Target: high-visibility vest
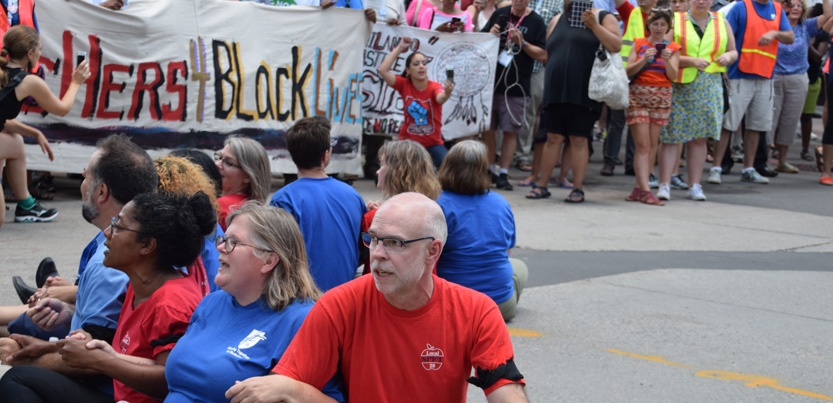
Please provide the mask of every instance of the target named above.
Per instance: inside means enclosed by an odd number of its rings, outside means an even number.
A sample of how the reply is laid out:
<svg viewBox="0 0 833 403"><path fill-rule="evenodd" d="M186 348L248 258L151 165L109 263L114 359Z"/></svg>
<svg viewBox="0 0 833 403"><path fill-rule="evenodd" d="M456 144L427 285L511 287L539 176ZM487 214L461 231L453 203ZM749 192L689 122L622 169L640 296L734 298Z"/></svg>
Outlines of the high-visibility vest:
<svg viewBox="0 0 833 403"><path fill-rule="evenodd" d="M27 26L35 29L34 18L34 6L35 8L34 0L19 0L18 5L18 11L19 25ZM0 7L0 38L11 28L6 8L4 7Z"/></svg>
<svg viewBox="0 0 833 403"><path fill-rule="evenodd" d="M782 9L780 3L773 2L775 13L775 17L772 21L764 19L758 15L752 3L754 0L741 0L746 8L747 17L744 38L741 47L738 68L742 73L752 74L767 78L772 78L778 50L778 41L774 40L767 45L759 45L758 42L762 35L773 30L778 31L780 27Z"/></svg>
<svg viewBox="0 0 833 403"><path fill-rule="evenodd" d="M680 12L675 13L674 40L682 46L681 55L696 58L702 58L711 62L704 71L708 73L726 72L727 68L716 63L717 57L726 52L728 41L728 35L726 27L725 18L721 13L711 12L712 17L703 29L704 36L700 38L695 29L694 24L688 17L688 13ZM681 83L691 83L695 78L699 70L693 66L678 69L674 82Z"/></svg>
<svg viewBox="0 0 833 403"><path fill-rule="evenodd" d="M637 7L632 10L628 20L628 24L623 37L622 38L622 45L620 53L625 68L627 68L627 62L635 38L645 38L645 29L643 21L641 9Z"/></svg>

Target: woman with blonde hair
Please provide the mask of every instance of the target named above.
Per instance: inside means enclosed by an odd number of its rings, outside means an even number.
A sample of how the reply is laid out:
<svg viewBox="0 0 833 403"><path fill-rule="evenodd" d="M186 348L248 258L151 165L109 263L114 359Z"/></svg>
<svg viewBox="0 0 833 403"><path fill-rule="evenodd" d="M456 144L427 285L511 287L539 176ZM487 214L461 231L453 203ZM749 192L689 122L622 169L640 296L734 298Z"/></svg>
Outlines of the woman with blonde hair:
<svg viewBox="0 0 833 403"><path fill-rule="evenodd" d="M222 178L222 194L217 200L219 205L218 220L222 228L226 230L226 218L233 209L249 200L253 200L265 203L271 188L271 171L269 158L264 147L256 140L238 135L232 135L225 140L223 149L215 153L214 157Z"/></svg>
<svg viewBox="0 0 833 403"><path fill-rule="evenodd" d="M377 173L377 188L382 191L382 195L385 200L398 194L408 192L418 192L433 200L439 197L441 189L433 162L427 150L418 143L411 140L386 142L379 150L380 167ZM362 219L361 231L366 232L369 228L377 210L384 201L369 201L367 205L367 212ZM364 268L364 274L369 273L368 249L359 241L361 256L360 261L365 263Z"/></svg>
<svg viewBox="0 0 833 403"><path fill-rule="evenodd" d="M229 224L226 236L217 237L216 244L220 254L221 267L215 281L223 289L205 297L195 311L188 328L168 358L166 371L169 393L164 402L209 402L226 401L225 392L237 381L268 374L281 356L320 294L310 274L302 234L292 215L278 208L248 202L229 215ZM332 380L324 389L324 393L339 401L343 400Z"/></svg>
<svg viewBox="0 0 833 403"><path fill-rule="evenodd" d="M488 174L488 164L486 146L479 141L467 140L457 144L450 150L439 171L439 180L443 190L437 202L443 209L448 229L448 237L437 265L437 276L486 294L497 304L505 321L514 319L517 303L528 278L528 269L522 261L510 258L509 253L515 245L516 232L514 218L510 205L500 194L489 191L491 184Z"/></svg>

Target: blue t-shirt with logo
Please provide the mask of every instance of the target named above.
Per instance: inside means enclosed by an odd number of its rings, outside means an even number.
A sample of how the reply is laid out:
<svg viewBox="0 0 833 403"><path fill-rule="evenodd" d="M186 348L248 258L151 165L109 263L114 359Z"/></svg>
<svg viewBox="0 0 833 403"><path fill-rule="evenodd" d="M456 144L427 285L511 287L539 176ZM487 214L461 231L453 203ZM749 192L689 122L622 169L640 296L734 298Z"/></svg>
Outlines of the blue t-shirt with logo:
<svg viewBox="0 0 833 403"><path fill-rule="evenodd" d="M735 41L739 55L742 54L741 50L743 42L747 19L746 6L741 2L736 2L726 14L726 19L731 27L735 37ZM767 20L772 21L776 18L774 5L771 0L767 4L762 4L754 0L744 0L751 1L755 10L760 17ZM730 79L748 78L749 79L765 79L767 78L754 74L742 73L738 68L739 60L729 66L727 72ZM782 10L779 30L783 31L787 31L791 29L786 13Z"/></svg>
<svg viewBox="0 0 833 403"><path fill-rule="evenodd" d="M280 359L313 305L312 301L295 301L280 311L273 311L262 298L246 306L239 305L230 294L221 290L207 295L195 310L186 333L177 343L167 359L165 371L169 393L164 401L168 403L189 402L226 402L225 393L235 382L258 376L267 375ZM333 380L324 387L324 393L338 401L343 401L342 395Z"/></svg>

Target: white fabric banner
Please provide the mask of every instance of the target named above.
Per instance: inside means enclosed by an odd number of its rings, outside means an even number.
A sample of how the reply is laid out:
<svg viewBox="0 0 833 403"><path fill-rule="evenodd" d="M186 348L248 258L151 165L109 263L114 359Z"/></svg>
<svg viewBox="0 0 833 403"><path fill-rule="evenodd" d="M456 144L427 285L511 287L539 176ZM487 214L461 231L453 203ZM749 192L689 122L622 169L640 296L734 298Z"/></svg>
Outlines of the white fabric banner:
<svg viewBox="0 0 833 403"><path fill-rule="evenodd" d="M284 133L297 119L318 114L331 120L335 153L327 172L361 173L360 161L362 52L371 28L361 10L308 7L275 7L253 3L221 0L133 0L125 10L113 11L78 0L38 0L37 18L43 44L41 62L49 88L57 94L68 86L77 51L87 52L92 76L81 88L72 111L65 117L43 116L38 108L25 108L18 119L41 129L52 142L57 161L49 162L36 145L26 145L30 169L78 172L85 166L97 140L113 133L126 133L155 156L174 148L192 147L208 151L219 150L228 134L239 133L259 140L269 152L273 173L297 172L286 150Z"/></svg>
<svg viewBox="0 0 833 403"><path fill-rule="evenodd" d="M377 22L365 47L364 68L362 86L363 98L364 133L388 134L396 137L403 121L403 104L401 96L381 78L376 70L387 55L396 47L403 36L415 38L412 50L425 54L429 62L428 75L430 80L442 83L446 80L446 68L454 69L455 88L450 99L443 106L442 135L447 140L474 135L487 129L490 123L494 81L498 51L498 38L488 33L443 33L402 26L388 26ZM410 52L402 53L392 68L393 73L401 74L405 66L405 60Z"/></svg>

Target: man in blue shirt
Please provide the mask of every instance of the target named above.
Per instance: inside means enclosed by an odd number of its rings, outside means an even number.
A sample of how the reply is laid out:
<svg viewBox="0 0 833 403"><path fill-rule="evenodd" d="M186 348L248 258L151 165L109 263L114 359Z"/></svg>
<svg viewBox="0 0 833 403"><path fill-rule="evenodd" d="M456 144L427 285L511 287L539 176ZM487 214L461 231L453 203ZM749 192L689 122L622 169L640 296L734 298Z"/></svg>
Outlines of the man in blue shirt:
<svg viewBox="0 0 833 403"><path fill-rule="evenodd" d="M722 183L722 172L721 163L730 139L731 133L738 129L744 116L746 124L743 138L744 154L742 181L761 184L768 184L768 179L760 175L753 166L756 152L760 141L765 141L765 133L772 128L773 90L772 80L778 42L789 44L794 42L794 34L780 3L774 3L770 0L744 0L733 6L726 14L726 18L732 29L740 58L728 67L730 107L724 118L720 141L715 151L714 164L709 173L708 182L714 184Z"/></svg>
<svg viewBox="0 0 833 403"><path fill-rule="evenodd" d="M53 298L44 298L26 314L41 327L49 329L64 326L69 330L83 330L91 334L94 338L112 342L128 282L127 276L123 273L102 265L105 249L103 232L99 232L85 250L81 260L87 259L84 269L79 275L77 299L74 306ZM84 179L80 188L82 196L82 214L85 219L102 231L110 225L111 218L118 215L124 205L138 194L157 191L158 176L152 160L146 152L124 135L114 135L100 141L83 173ZM50 343L27 335L13 334L10 338L0 339L0 359L3 363L18 366L29 365L51 370L71 376L78 371L64 365L55 343ZM112 390L112 382L102 385Z"/></svg>
<svg viewBox="0 0 833 403"><path fill-rule="evenodd" d="M359 262L359 241L361 221L366 211L366 206L361 196L350 186L328 176L325 171L332 155L329 121L321 116L302 118L286 132L287 149L298 169L298 179L275 193L270 204L290 212L299 224L306 245L311 274L319 289L325 291L353 279Z"/></svg>

